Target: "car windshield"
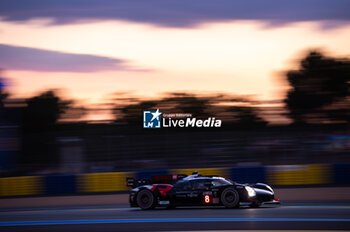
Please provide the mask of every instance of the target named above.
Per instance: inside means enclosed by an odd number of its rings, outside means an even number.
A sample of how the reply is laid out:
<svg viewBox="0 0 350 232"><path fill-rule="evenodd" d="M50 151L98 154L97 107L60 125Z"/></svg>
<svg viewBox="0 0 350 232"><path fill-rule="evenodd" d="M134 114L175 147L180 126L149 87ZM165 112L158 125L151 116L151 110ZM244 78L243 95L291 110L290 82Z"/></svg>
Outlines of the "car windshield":
<svg viewBox="0 0 350 232"><path fill-rule="evenodd" d="M224 179L214 179L216 180L212 180L211 182L214 187L217 187L227 185L231 185L231 182L228 181Z"/></svg>
<svg viewBox="0 0 350 232"><path fill-rule="evenodd" d="M188 181L181 181L177 182L174 186L175 188L182 189L191 189L191 183Z"/></svg>

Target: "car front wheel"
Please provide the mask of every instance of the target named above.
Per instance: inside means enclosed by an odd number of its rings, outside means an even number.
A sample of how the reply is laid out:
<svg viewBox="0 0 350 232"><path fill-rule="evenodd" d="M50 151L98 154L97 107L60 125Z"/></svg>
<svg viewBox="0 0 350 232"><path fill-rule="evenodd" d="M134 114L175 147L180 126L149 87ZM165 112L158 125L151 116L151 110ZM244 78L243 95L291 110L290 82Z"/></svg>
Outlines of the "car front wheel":
<svg viewBox="0 0 350 232"><path fill-rule="evenodd" d="M234 208L238 207L239 203L239 195L237 191L233 188L227 188L222 192L221 197L221 201L223 205L227 208Z"/></svg>

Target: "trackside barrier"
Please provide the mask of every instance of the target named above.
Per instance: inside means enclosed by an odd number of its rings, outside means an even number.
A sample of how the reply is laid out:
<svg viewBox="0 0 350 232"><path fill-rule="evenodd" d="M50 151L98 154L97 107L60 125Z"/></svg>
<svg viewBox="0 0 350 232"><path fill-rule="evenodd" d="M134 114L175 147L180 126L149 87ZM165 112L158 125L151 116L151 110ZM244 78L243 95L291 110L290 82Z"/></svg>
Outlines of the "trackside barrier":
<svg viewBox="0 0 350 232"><path fill-rule="evenodd" d="M26 176L24 177L14 177L0 178L0 196L18 196L33 195L37 195L42 193L43 186L42 183L43 182L41 177L31 176Z"/></svg>
<svg viewBox="0 0 350 232"><path fill-rule="evenodd" d="M76 176L74 175L53 175L44 177L45 179L45 193L48 194L67 194L76 193L76 185L77 187L76 180Z"/></svg>
<svg viewBox="0 0 350 232"><path fill-rule="evenodd" d="M153 176L160 175L166 175L171 174L173 173L169 173L168 170L152 170L148 171L141 171L136 173L136 179L149 179Z"/></svg>
<svg viewBox="0 0 350 232"><path fill-rule="evenodd" d="M231 179L236 182L241 183L264 183L266 182L265 175L265 167L261 166L257 166L255 167L237 167L231 168Z"/></svg>
<svg viewBox="0 0 350 232"><path fill-rule="evenodd" d="M333 165L333 183L342 185L343 184L350 184L350 163L337 163Z"/></svg>
<svg viewBox="0 0 350 232"><path fill-rule="evenodd" d="M266 170L267 178L267 182L272 185L278 186L291 185L308 185L329 184L331 181L331 169L330 165L326 164L314 164L312 165L289 165L271 166L267 167L267 172Z"/></svg>
<svg viewBox="0 0 350 232"><path fill-rule="evenodd" d="M126 182L126 177L133 177L134 175L133 173L129 172L112 172L110 173L100 173L82 174L77 177L78 179L78 186L79 192L107 192L124 191L128 191L129 189L126 185L125 180Z"/></svg>
<svg viewBox="0 0 350 232"><path fill-rule="evenodd" d="M275 186L312 185L321 185L328 184L343 185L350 184L350 163L340 163L338 164L322 164L300 165L292 165L245 167L221 168L199 168L151 171L129 172L94 173L74 175L54 175L41 177L37 176L13 177L0 178L0 197L33 195L48 194L67 194L97 192L108 192L127 191L130 189L125 185L126 177L134 177L138 179L149 178L155 175L182 174L190 175L195 170L204 175L216 175L229 178L239 183L254 183L259 182L266 183Z"/></svg>
<svg viewBox="0 0 350 232"><path fill-rule="evenodd" d="M194 171L198 171L199 174L206 175L215 175L229 178L230 176L229 168L197 168L199 169L194 168L192 169L176 169L172 170L172 173L175 174L182 174L191 175Z"/></svg>

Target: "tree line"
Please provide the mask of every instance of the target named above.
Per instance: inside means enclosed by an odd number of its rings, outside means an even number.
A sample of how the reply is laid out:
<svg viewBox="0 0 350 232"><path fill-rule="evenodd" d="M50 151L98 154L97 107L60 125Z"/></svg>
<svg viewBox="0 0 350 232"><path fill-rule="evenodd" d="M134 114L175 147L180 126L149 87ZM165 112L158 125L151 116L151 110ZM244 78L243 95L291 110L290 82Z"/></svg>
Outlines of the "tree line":
<svg viewBox="0 0 350 232"><path fill-rule="evenodd" d="M285 77L291 87L284 100L285 106L288 112L287 116L296 124L325 123L350 123L350 60L346 58L328 57L317 51L311 51L300 62L298 70L290 70L286 73ZM253 99L226 94L206 95L186 93L168 93L154 100L147 100L136 98L116 98L112 111L117 122L124 122L131 126L142 125L142 111L160 108L163 112L190 113L195 117L201 118L214 117L223 118L233 124L258 127L267 125L267 121L260 116L261 108L256 107ZM63 100L54 90L50 90L25 100L25 106L22 112L22 122L24 130L33 131L49 130L54 127L59 119L70 110L73 110L74 100ZM9 96L0 79L0 113L5 107L4 103ZM87 109L80 108L80 113L75 116L80 118Z"/></svg>

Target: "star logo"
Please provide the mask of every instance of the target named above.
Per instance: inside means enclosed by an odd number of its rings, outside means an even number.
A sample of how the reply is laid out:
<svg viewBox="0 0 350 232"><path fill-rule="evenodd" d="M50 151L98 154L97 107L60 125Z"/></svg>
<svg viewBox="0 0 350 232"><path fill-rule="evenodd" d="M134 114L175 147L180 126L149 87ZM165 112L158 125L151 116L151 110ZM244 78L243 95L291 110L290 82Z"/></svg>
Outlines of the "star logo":
<svg viewBox="0 0 350 232"><path fill-rule="evenodd" d="M156 111L143 111L143 128L161 128L161 114L162 114L158 108Z"/></svg>
<svg viewBox="0 0 350 232"><path fill-rule="evenodd" d="M153 116L151 120L152 121L155 119L159 120L159 116L161 115L161 111L160 113L158 108L157 111L153 113L151 113Z"/></svg>

